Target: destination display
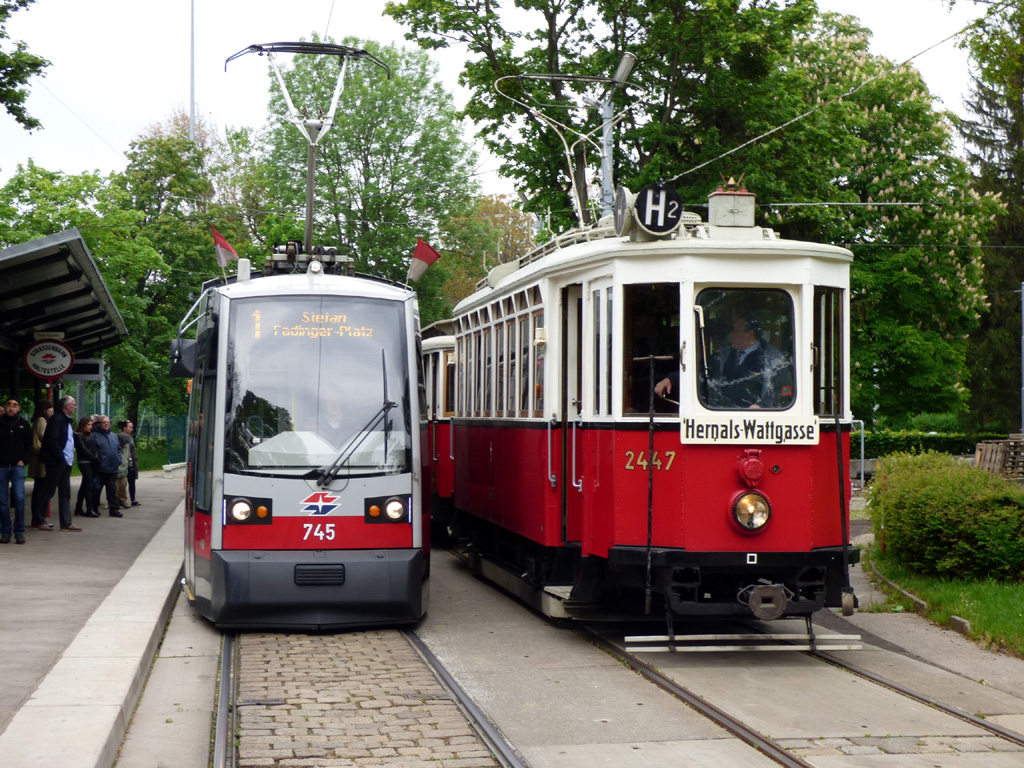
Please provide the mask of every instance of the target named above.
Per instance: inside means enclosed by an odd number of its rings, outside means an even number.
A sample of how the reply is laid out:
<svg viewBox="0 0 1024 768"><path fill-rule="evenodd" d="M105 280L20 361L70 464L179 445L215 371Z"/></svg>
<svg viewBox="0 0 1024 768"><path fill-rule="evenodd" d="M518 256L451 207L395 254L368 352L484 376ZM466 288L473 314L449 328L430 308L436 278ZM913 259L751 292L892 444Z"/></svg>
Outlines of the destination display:
<svg viewBox="0 0 1024 768"><path fill-rule="evenodd" d="M273 312L273 322L265 324L262 310L258 309L252 311L252 339L262 339L264 334L277 337L318 338L372 338L374 334L374 326L351 321L349 314L335 314L316 311L304 311L296 307L289 307L287 312L282 312L280 307L276 307Z"/></svg>
<svg viewBox="0 0 1024 768"><path fill-rule="evenodd" d="M795 445L818 445L820 436L819 425L817 418L795 419L779 415L754 415L747 413L733 413L716 417L682 417L681 422L681 443L686 444L732 444L739 442L754 444Z"/></svg>

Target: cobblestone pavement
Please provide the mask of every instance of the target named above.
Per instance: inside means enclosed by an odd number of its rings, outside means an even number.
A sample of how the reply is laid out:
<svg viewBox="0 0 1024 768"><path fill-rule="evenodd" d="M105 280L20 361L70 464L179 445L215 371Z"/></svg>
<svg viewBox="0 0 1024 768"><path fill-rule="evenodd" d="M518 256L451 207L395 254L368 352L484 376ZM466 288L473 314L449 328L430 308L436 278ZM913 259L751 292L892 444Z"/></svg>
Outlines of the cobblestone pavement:
<svg viewBox="0 0 1024 768"><path fill-rule="evenodd" d="M276 634L239 634L238 726L240 768L331 768L400 765L406 768L496 768L498 764L446 689L407 640L398 631L388 630L326 635Z"/></svg>

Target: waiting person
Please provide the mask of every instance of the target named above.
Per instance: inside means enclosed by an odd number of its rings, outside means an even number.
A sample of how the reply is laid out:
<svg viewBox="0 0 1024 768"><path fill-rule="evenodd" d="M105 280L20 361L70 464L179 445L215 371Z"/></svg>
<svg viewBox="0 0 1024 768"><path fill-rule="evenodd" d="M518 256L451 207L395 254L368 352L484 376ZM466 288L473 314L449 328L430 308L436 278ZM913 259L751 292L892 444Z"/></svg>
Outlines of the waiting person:
<svg viewBox="0 0 1024 768"><path fill-rule="evenodd" d="M77 404L72 396L64 396L58 403L58 407L48 421L44 434L39 458L46 468L46 472L42 485L43 497L47 503L56 491L58 499L58 512L61 531L78 532L83 529L73 524L70 500L71 493L70 478L75 449L73 416Z"/></svg>
<svg viewBox="0 0 1024 768"><path fill-rule="evenodd" d="M13 535L17 544L25 544L25 473L32 456L32 428L28 421L20 416L20 402L12 397L6 401L3 414L0 418L0 544L9 543L12 536L12 523L10 513L10 501L13 495L14 507Z"/></svg>
<svg viewBox="0 0 1024 768"><path fill-rule="evenodd" d="M33 433L32 456L29 466L29 476L34 479L31 507L31 527L36 530L53 530L53 526L47 522L48 500L41 491L43 478L45 477L45 467L39 459L43 438L48 420L54 414L53 402L45 399L38 402L31 420Z"/></svg>
<svg viewBox="0 0 1024 768"><path fill-rule="evenodd" d="M118 497L123 507L142 505L136 499L136 482L138 475L138 462L133 434L135 425L129 420L119 422L119 430L118 437L122 450L122 465L126 465L126 470L123 479L119 471L118 488Z"/></svg>
<svg viewBox="0 0 1024 768"><path fill-rule="evenodd" d="M77 497L74 514L87 517L96 518L100 516L96 504L95 481L95 468L98 463L92 431L94 423L90 417L79 419L78 428L75 433L75 448L79 467L81 474L81 483Z"/></svg>
<svg viewBox="0 0 1024 768"><path fill-rule="evenodd" d="M118 472L121 461L121 449L118 437L110 431L110 420L108 416L100 414L93 428L93 439L98 460L96 466L96 487L101 490L105 488L109 515L113 517L122 517L116 489Z"/></svg>

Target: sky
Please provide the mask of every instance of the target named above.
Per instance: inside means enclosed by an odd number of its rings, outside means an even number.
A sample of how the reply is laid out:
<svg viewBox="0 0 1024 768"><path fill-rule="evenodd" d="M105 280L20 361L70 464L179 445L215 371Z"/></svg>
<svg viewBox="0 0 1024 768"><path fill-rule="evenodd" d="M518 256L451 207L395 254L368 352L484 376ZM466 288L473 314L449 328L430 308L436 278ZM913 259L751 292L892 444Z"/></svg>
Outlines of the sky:
<svg viewBox="0 0 1024 768"><path fill-rule="evenodd" d="M197 115L206 115L221 132L227 127L260 126L265 122L269 68L265 58L250 54L233 61L225 70L224 60L253 43L295 41L315 31L338 39L349 36L405 45L403 28L382 14L386 0L293 0L289 3L247 0L39 0L26 11L15 12L6 26L10 40L23 40L31 51L52 61L45 77L32 80L27 110L43 123L44 129L29 133L0 110L0 185L31 158L40 167L72 174L98 170L103 175L126 167L125 150L146 128L190 107L190 21L193 4L195 16L195 98ZM819 0L819 8L857 15L873 33L872 51L900 63L952 35L979 13L972 3L962 0L951 15L940 0ZM963 113L962 99L968 88L968 57L951 40L913 61L944 108ZM462 50L433 51L440 77L461 107L468 95L456 85L464 58ZM484 192L512 192L511 185L497 176L498 161L482 154L479 170Z"/></svg>

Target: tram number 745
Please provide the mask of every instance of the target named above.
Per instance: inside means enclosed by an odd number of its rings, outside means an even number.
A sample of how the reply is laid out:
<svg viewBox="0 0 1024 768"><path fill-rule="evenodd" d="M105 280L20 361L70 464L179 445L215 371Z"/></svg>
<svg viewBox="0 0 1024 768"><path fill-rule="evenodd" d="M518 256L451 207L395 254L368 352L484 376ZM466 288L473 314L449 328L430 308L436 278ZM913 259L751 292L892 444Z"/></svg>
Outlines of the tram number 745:
<svg viewBox="0 0 1024 768"><path fill-rule="evenodd" d="M626 461L625 464L625 470L647 470L649 466L646 452L642 451L638 453L629 450L625 452ZM659 458L659 451L654 451L650 463L658 470L670 470L676 456L676 452L672 451L666 451L664 455L666 459Z"/></svg>
<svg viewBox="0 0 1024 768"><path fill-rule="evenodd" d="M335 524L331 523L325 524L315 523L304 523L303 526L304 531L303 540L306 541L312 538L324 541L333 541L336 535Z"/></svg>

